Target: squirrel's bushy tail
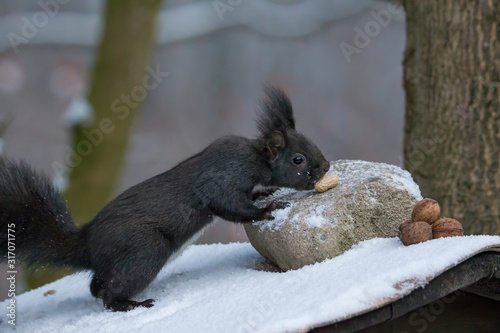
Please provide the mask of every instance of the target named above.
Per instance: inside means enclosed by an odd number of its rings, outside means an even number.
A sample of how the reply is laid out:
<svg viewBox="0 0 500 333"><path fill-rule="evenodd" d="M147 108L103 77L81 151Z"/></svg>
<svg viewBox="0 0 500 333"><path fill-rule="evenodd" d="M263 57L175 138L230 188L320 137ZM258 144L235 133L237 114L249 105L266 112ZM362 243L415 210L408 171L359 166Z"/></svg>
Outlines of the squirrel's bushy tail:
<svg viewBox="0 0 500 333"><path fill-rule="evenodd" d="M0 158L0 261L6 260L9 252L13 252L15 259L26 265L39 264L49 264L62 267L69 266L84 269L89 267L89 253L86 246L85 233L75 226L72 219L68 208L48 178L38 173L24 162L15 162Z"/></svg>

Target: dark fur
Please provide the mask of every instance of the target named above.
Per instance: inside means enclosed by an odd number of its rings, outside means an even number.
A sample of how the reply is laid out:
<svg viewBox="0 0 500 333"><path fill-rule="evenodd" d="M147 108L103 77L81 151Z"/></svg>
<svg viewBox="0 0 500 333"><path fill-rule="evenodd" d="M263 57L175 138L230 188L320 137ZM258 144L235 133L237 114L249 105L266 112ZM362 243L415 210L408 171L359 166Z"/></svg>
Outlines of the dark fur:
<svg viewBox="0 0 500 333"><path fill-rule="evenodd" d="M215 215L230 221L242 223L257 220L272 219L271 211L285 207L285 203L273 202L264 208L258 208L251 202L255 187L290 187L300 190L312 188L314 183L324 175L329 165L318 148L304 136L296 131L290 101L281 90L269 86L266 90L268 96L258 121L261 136L257 139L229 136L216 140L204 150L168 171L151 178L127 190L108 203L90 222L80 229L75 227L67 207L49 181L22 162L0 161L0 255L5 259L7 246L7 225L14 222L16 233L16 247L20 259L29 264L49 264L94 270L94 276L90 288L93 296L102 298L106 307L118 311L124 311L139 306L152 306L152 300L136 302L129 299L148 286L173 253L179 250L182 245L211 222ZM294 157L301 155L305 162L297 166L293 161Z"/></svg>

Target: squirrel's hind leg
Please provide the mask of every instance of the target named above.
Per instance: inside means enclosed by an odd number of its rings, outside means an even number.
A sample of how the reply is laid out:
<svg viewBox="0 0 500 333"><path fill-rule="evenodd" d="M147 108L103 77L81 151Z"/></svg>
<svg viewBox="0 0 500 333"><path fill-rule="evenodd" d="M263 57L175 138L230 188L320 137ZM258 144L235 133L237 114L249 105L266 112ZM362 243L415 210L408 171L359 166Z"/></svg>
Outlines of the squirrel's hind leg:
<svg viewBox="0 0 500 333"><path fill-rule="evenodd" d="M130 298L142 291L152 282L166 262L170 253L169 247L165 243L152 248L144 248L134 253L133 257L127 256L112 263L108 263L107 267L96 268L90 287L91 292L94 297L102 299L105 307L114 311L128 311L140 306L145 307L152 307L154 300L150 299L141 302L131 300ZM121 267L121 269L112 269L112 267Z"/></svg>
<svg viewBox="0 0 500 333"><path fill-rule="evenodd" d="M140 306L149 308L153 306L154 300L155 299L148 299L144 301L141 302L125 299L120 300L115 298L110 302L106 304L105 302L105 307L113 311L128 311Z"/></svg>
<svg viewBox="0 0 500 333"><path fill-rule="evenodd" d="M115 274L104 273L98 274L96 273L93 278L90 287L91 292L94 297L102 299L105 307L113 311L128 311L140 306L147 307L152 307L154 300L150 299L141 302L128 299L135 294L143 290L154 278L146 279L146 276L137 278L132 281L129 276L125 280L117 278Z"/></svg>

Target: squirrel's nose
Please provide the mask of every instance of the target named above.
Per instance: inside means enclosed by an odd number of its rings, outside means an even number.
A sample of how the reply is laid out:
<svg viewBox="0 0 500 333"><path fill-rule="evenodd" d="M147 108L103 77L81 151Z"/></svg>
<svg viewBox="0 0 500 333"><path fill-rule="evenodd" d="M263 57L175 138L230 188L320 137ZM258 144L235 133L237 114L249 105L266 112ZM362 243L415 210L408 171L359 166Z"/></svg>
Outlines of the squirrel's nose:
<svg viewBox="0 0 500 333"><path fill-rule="evenodd" d="M328 172L330 168L330 163L328 162L327 161L325 165L324 163L323 171Z"/></svg>

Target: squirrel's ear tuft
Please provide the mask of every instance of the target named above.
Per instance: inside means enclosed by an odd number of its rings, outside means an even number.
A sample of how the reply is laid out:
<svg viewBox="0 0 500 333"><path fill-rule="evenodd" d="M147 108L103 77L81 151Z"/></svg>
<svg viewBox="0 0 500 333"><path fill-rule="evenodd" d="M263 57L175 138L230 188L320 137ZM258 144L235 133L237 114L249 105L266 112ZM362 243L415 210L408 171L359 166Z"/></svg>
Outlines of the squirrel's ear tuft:
<svg viewBox="0 0 500 333"><path fill-rule="evenodd" d="M292 106L290 100L283 90L277 87L268 85L269 86L264 86L264 91L266 95L266 99L261 104L261 109L257 123L260 131L262 135L267 136L276 131L278 131L285 134L287 129L295 130L295 123Z"/></svg>

